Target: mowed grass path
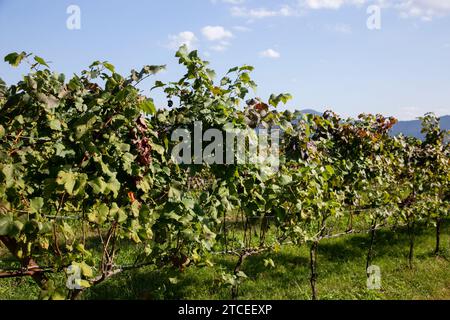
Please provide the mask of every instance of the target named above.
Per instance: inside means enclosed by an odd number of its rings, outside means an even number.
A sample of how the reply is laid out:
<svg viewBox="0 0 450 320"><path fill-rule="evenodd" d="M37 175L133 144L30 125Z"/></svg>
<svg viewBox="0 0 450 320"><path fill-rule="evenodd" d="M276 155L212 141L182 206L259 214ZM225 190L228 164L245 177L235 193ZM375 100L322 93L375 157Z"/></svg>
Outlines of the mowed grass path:
<svg viewBox="0 0 450 320"><path fill-rule="evenodd" d="M450 299L450 245L449 241L450 224L446 223L441 237L442 253L440 257L434 256L435 236L433 228L424 228L417 231L414 268L410 269L407 262L408 238L404 231L377 231L373 263L381 268L381 290L368 290L366 283L365 262L369 240L368 235L353 235L321 242L319 248L318 270L319 274L318 283L319 299ZM214 257L215 267L190 267L183 273L169 269L158 271L148 268L125 272L94 288L87 290L81 298L86 299L231 299L230 288L220 283L222 270L231 274L237 257ZM309 251L307 247L286 246L279 251L248 258L241 268L249 278L239 287L239 299L292 299L297 300L310 299L309 270ZM0 299L35 299L39 291L30 279L0 279ZM263 261L271 257L276 267L266 267Z"/></svg>

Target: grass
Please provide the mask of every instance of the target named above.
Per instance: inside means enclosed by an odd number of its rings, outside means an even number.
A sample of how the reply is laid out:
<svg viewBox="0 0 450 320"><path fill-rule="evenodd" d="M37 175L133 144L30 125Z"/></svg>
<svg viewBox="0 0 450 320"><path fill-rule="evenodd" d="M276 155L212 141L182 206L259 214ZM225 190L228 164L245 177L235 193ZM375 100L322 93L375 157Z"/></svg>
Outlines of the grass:
<svg viewBox="0 0 450 320"><path fill-rule="evenodd" d="M318 290L320 299L362 299L366 300L381 299L450 299L449 247L450 223L444 226L441 240L443 252L440 257L433 256L435 237L433 228L424 228L417 231L414 268L410 269L407 262L408 240L406 232L400 229L395 232L385 230L377 231L373 263L381 268L382 289L378 290L368 290L366 285L365 260L370 238L366 235L353 235L341 238L325 240L319 244L318 269ZM216 257L212 259L215 267L191 267L182 273L173 269L155 270L151 267L125 272L83 293L83 299L197 299L202 300L231 298L230 288L222 284L220 280L222 271L231 273L236 261L235 257ZM286 246L276 253L269 253L251 257L244 261L242 269L248 277L239 287L239 299L290 299L301 300L310 298L309 271L309 252L307 247ZM30 278L21 279L0 279L0 299L35 299L40 292ZM266 267L263 261L271 257L275 264L274 268Z"/></svg>

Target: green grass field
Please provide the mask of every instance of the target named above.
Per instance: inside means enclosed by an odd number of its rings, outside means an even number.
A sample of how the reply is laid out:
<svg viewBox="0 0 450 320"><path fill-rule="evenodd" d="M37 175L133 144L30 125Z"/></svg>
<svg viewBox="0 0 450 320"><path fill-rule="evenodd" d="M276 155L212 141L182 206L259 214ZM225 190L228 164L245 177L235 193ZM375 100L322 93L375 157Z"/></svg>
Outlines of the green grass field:
<svg viewBox="0 0 450 320"><path fill-rule="evenodd" d="M404 231L378 231L375 244L375 252L373 264L381 267L382 290L368 290L366 284L365 259L369 240L367 235L353 235L337 239L325 240L320 243L318 267L319 274L318 287L320 299L450 299L450 264L449 235L450 223L444 226L441 240L443 254L439 257L434 256L435 237L433 228L421 228L417 233L414 268L410 269L407 262L408 238ZM235 257L216 257L213 260L215 267L190 267L184 273L169 268L159 272L151 267L125 272L87 291L83 294L82 299L231 299L230 287L223 286L219 280L222 271L231 272L236 261ZM310 299L309 270L309 252L307 247L284 246L278 253L269 253L251 257L244 261L242 269L248 277L239 288L239 299ZM29 277L19 279L0 279L0 299L35 299L40 292ZM265 267L264 259L273 258L276 267Z"/></svg>

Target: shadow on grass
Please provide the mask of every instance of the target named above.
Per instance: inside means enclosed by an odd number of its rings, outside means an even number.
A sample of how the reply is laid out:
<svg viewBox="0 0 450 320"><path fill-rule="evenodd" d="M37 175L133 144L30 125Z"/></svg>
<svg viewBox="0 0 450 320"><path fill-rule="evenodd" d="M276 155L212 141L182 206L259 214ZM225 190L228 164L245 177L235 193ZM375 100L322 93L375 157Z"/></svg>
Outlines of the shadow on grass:
<svg viewBox="0 0 450 320"><path fill-rule="evenodd" d="M203 299L230 299L230 289L220 285L219 280L221 271L231 274L237 261L236 257L217 257L213 258L216 266L212 268L193 267L180 274L178 270L167 268L159 271L149 267L139 270L128 271L86 291L83 295L83 299L124 299L137 300L186 299L196 298ZM242 269L249 278L250 288L255 288L273 285L282 288L278 290L296 290L292 283L298 281L304 290L308 286L309 272L309 251L307 247L286 246L281 252L276 253L272 252L250 257L245 260ZM368 234L360 234L342 238L326 240L319 244L319 284L333 278L338 274L364 270L366 257L370 239ZM404 227L395 231L385 230L377 230L374 248L374 260L386 258L393 258L406 265L406 258L409 242L407 231ZM422 248L416 252L416 260L425 260L433 257L434 228L419 226L416 230L416 244ZM275 268L268 267L265 262L269 257L275 262ZM443 228L443 236L448 237L448 230L450 225L447 221ZM98 244L98 240L94 237L89 240L88 245L94 247ZM132 250L135 244L125 242L126 251ZM2 257L3 261L12 262L10 256ZM15 286L23 283L14 283Z"/></svg>
<svg viewBox="0 0 450 320"><path fill-rule="evenodd" d="M205 269L194 267L182 274L173 269L153 270L149 268L140 270L126 272L86 292L85 298L92 299L187 299L193 296L200 296L193 291L203 290L203 297L209 297L229 299L229 288L224 288L218 285L218 279L220 275L217 269L222 269L231 274L237 261L237 257L215 257L215 263L221 268ZM293 273L305 283L309 276L309 250L305 247L293 247L278 253L267 253L247 258L241 269L246 273L250 280L257 281L259 276L263 276L265 281L283 286L293 282ZM365 234L336 239L327 240L320 243L319 250L319 266L320 278L323 282L329 277L333 277L333 273L346 272L342 270L348 261L364 268L364 263L369 243L369 236ZM374 250L377 257L387 256L403 258L407 251L409 242L407 233L405 229L399 229L395 231L377 230ZM416 241L420 243L421 237L433 231L419 227L416 231ZM270 257L275 263L276 268L269 268L264 261ZM176 283L172 283L168 278L177 279Z"/></svg>
<svg viewBox="0 0 450 320"><path fill-rule="evenodd" d="M354 259L365 259L367 255L370 245L370 236L367 234L359 234L348 237L321 242L319 246L319 253L323 259L330 261L334 261ZM403 258L408 253L409 247L409 240L408 233L406 228L398 228L395 230L376 230L375 239L373 248L374 252L374 259L376 256L389 257L394 257ZM424 237L429 236L433 233L433 229L420 224L415 231L415 247L419 245ZM434 249L430 247L430 255Z"/></svg>

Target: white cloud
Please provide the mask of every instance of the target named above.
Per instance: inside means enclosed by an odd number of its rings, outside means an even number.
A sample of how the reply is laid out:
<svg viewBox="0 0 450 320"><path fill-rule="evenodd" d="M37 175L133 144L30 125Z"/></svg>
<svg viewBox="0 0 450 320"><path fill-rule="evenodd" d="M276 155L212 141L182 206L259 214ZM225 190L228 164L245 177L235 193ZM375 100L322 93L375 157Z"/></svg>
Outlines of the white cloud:
<svg viewBox="0 0 450 320"><path fill-rule="evenodd" d="M396 10L404 18L417 18L426 21L430 21L437 17L441 17L450 15L450 0L296 0L295 4L288 5L284 5L278 8L255 7L255 8L242 5L245 1L237 0L219 0L234 5L230 8L232 16L239 17L244 17L250 19L259 19L273 17L280 17L299 16L310 10L338 10L347 7L363 8L369 5L377 5L386 10Z"/></svg>
<svg viewBox="0 0 450 320"><path fill-rule="evenodd" d="M202 33L205 38L210 41L219 41L229 39L233 37L233 33L229 31L224 28L225 27L219 26L207 26L202 29Z"/></svg>
<svg viewBox="0 0 450 320"><path fill-rule="evenodd" d="M396 2L398 3L394 6L401 12L401 16L405 18L413 17L421 19L425 21L431 21L434 17L443 16L450 14L450 1L446 0L401 0Z"/></svg>
<svg viewBox="0 0 450 320"><path fill-rule="evenodd" d="M207 26L202 29L202 35L209 41L216 43L208 48L214 51L221 52L226 50L230 46L229 39L233 38L232 32L228 30L221 26Z"/></svg>
<svg viewBox="0 0 450 320"><path fill-rule="evenodd" d="M278 52L272 49L268 49L260 52L260 56L266 58L277 59L281 57L281 54Z"/></svg>
<svg viewBox="0 0 450 320"><path fill-rule="evenodd" d="M300 2L299 0L300 6L310 9L333 9L335 10L340 8L345 5L354 5L359 6L366 3L366 0L301 0Z"/></svg>
<svg viewBox="0 0 450 320"><path fill-rule="evenodd" d="M231 12L232 16L239 17L244 17L258 19L270 17L275 17L279 16L284 17L293 16L299 13L291 7L284 4L280 9L276 10L272 10L265 8L261 8L249 9L245 7L241 7L237 6L231 8Z"/></svg>
<svg viewBox="0 0 450 320"><path fill-rule="evenodd" d="M197 44L198 40L194 33L190 31L183 31L176 35L169 35L169 41L167 45L168 48L173 49L178 49L181 45L185 45L190 49L192 49L196 47L196 42Z"/></svg>
<svg viewBox="0 0 450 320"><path fill-rule="evenodd" d="M360 7L364 5L374 4L386 9L394 9L400 12L401 17L408 18L419 18L425 21L429 21L438 16L450 15L450 0L389 0L391 1L383 0L298 0L299 6L305 9L314 10L326 9L331 10L337 10L345 6L349 6Z"/></svg>
<svg viewBox="0 0 450 320"><path fill-rule="evenodd" d="M231 15L237 17L244 17L252 19L259 19L271 17L278 17L297 16L309 10L338 10L344 7L357 7L357 8L374 4L386 9L397 10L402 18L418 18L425 21L429 21L436 17L438 17L450 15L450 0L297 0L296 5L284 5L278 9L269 9L264 7L256 8L251 8L240 5L245 1L237 0L220 0L223 2L227 2L234 5L231 9Z"/></svg>
<svg viewBox="0 0 450 320"><path fill-rule="evenodd" d="M219 42L215 44L210 46L209 49L213 51L220 52L226 51L231 45L228 41L219 41Z"/></svg>

